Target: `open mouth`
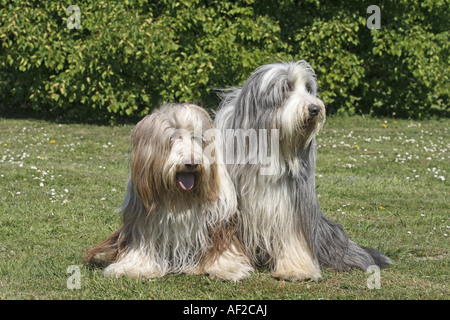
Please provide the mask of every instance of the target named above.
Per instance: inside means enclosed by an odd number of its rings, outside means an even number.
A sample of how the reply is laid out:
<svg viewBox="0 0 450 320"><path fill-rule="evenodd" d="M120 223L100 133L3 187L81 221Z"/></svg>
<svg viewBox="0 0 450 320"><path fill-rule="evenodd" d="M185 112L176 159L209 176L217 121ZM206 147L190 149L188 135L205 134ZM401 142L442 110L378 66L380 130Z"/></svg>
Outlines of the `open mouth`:
<svg viewBox="0 0 450 320"><path fill-rule="evenodd" d="M195 183L195 174L191 172L181 172L177 173L177 179L180 186L183 190L190 190L194 187Z"/></svg>

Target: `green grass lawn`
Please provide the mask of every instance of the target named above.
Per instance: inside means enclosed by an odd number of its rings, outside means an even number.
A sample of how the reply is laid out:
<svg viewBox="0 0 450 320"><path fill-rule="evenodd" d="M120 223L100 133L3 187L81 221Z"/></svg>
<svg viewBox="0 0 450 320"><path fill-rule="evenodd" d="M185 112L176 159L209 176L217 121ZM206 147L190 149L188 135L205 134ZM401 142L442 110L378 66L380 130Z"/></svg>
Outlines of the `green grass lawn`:
<svg viewBox="0 0 450 320"><path fill-rule="evenodd" d="M324 270L322 279L317 282L286 282L273 279L265 269L258 270L250 278L235 284L196 275L173 275L144 282L127 279L106 279L101 270L87 267L81 263L86 249L109 235L120 224L120 218L115 212L124 196L128 171L129 137L132 126L104 126L58 123L35 120L0 119L0 299L450 299L449 280L450 144L450 119L415 121L354 117L346 118L329 118L318 138L317 190L322 211L341 224L355 242L384 251L395 261L394 265L380 273L380 289L369 289L367 285L368 274L359 270L341 273ZM69 289L66 282L72 274L66 270L73 265L78 266L81 273L80 289Z"/></svg>

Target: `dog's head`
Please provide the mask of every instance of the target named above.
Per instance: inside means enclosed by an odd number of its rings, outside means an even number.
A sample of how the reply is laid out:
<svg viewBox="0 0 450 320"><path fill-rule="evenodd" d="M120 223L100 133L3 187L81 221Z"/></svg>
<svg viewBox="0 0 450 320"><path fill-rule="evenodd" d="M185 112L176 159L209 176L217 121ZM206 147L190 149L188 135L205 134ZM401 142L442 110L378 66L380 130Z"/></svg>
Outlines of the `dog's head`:
<svg viewBox="0 0 450 320"><path fill-rule="evenodd" d="M214 161L214 136L206 133L212 129L211 119L205 110L195 105L181 104L183 105L167 105L156 110L138 123L132 133L131 177L134 188L144 205L161 204L173 206L183 206L194 201L206 202L215 199L218 186L218 179L216 163Z"/></svg>
<svg viewBox="0 0 450 320"><path fill-rule="evenodd" d="M320 129L324 123L326 114L324 103L317 97L317 85L314 71L310 65L304 61L270 64L261 66L252 74L242 87L225 97L224 106L231 103L235 106L231 126L235 128L248 129L278 129L280 140L287 148L299 147L304 148L308 146L314 136Z"/></svg>

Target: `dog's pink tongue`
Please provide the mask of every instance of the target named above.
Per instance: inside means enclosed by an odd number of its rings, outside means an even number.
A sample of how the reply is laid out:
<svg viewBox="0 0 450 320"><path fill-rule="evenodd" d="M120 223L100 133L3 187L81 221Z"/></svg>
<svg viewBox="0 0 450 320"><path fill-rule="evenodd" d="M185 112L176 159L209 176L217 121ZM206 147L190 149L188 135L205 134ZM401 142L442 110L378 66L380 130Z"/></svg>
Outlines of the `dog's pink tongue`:
<svg viewBox="0 0 450 320"><path fill-rule="evenodd" d="M192 173L178 173L177 178L180 185L183 190L189 190L193 188L195 180L194 178L194 174Z"/></svg>

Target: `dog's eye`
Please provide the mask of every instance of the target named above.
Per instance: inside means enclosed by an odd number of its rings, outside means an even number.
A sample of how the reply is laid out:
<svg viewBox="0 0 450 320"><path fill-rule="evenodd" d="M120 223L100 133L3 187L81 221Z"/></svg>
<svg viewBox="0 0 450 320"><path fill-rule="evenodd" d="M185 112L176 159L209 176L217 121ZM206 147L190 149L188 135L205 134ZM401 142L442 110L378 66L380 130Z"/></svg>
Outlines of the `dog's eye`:
<svg viewBox="0 0 450 320"><path fill-rule="evenodd" d="M306 83L305 86L306 91L310 94L314 94L313 85L312 87L311 83Z"/></svg>
<svg viewBox="0 0 450 320"><path fill-rule="evenodd" d="M182 135L178 133L175 133L171 135L170 140L171 143L175 142L177 140L183 140L183 135Z"/></svg>
<svg viewBox="0 0 450 320"><path fill-rule="evenodd" d="M293 91L294 87L293 89L293 85L291 85L288 81L286 84L286 91L290 92Z"/></svg>

